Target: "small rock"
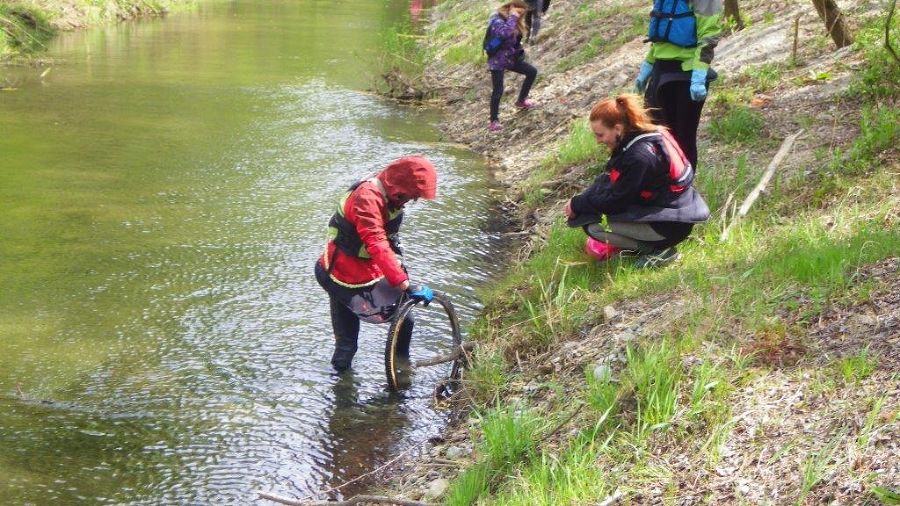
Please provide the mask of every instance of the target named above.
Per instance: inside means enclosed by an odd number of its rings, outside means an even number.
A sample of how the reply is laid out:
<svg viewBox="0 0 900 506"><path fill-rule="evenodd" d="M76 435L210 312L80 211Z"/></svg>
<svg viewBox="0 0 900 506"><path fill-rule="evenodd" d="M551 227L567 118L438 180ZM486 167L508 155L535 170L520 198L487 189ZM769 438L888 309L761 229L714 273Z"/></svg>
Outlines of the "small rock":
<svg viewBox="0 0 900 506"><path fill-rule="evenodd" d="M612 371L610 367L606 364L597 364L593 370L593 376L595 380L603 382L607 382L611 379L612 375Z"/></svg>
<svg viewBox="0 0 900 506"><path fill-rule="evenodd" d="M620 343L626 343L634 340L636 337L634 333L628 330L627 330L614 335L614 340Z"/></svg>
<svg viewBox="0 0 900 506"><path fill-rule="evenodd" d="M450 482L446 479L441 478L436 480L432 481L428 488L423 495L426 500L433 500L442 496L446 492L450 485Z"/></svg>
<svg viewBox="0 0 900 506"><path fill-rule="evenodd" d="M606 305L603 309L603 314L605 321L610 322L620 314L614 307L610 305Z"/></svg>
<svg viewBox="0 0 900 506"><path fill-rule="evenodd" d="M467 450L457 446L451 446L446 449L445 456L449 459L454 460L460 458L464 456L468 453Z"/></svg>

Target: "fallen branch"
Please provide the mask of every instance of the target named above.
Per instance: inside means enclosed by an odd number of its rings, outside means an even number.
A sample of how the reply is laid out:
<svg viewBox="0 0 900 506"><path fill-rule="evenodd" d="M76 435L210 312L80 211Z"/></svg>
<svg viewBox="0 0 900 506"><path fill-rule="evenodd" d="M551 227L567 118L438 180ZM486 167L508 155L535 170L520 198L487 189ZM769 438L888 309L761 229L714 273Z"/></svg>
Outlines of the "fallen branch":
<svg viewBox="0 0 900 506"><path fill-rule="evenodd" d="M353 479L326 490L315 494L310 495L303 499L298 501L294 500L296 504L305 505L317 503L309 503L315 497L321 495L326 495L338 490L352 483L354 483L366 477L377 473L389 467L412 451L418 448L420 446L412 446L402 452L392 459L381 466L373 470L363 474ZM260 498L264 493L260 492ZM326 502L321 504L330 504Z"/></svg>
<svg viewBox="0 0 900 506"><path fill-rule="evenodd" d="M785 139L756 186L747 197L742 204L737 213L723 231L719 241L723 242L727 240L731 229L734 225L748 213L750 208L768 184L774 174L775 170L788 153L796 140L803 132L802 128L801 130L789 136Z"/></svg>
<svg viewBox="0 0 900 506"><path fill-rule="evenodd" d="M895 63L900 64L900 59L892 46L890 42L890 34L891 22L896 6L897 0L893 0L891 4L885 25L885 44L884 44L886 48L894 58Z"/></svg>
<svg viewBox="0 0 900 506"><path fill-rule="evenodd" d="M475 348L475 343L467 342L462 344L454 351L447 354L434 357L430 359L416 361L413 365L414 368L418 368L431 366L456 360Z"/></svg>
<svg viewBox="0 0 900 506"><path fill-rule="evenodd" d="M384 496L358 495L344 501L315 501L297 500L283 497L269 493L259 492L259 497L268 500L291 506L350 506L365 503L386 504L390 504L402 506L432 506L428 503Z"/></svg>

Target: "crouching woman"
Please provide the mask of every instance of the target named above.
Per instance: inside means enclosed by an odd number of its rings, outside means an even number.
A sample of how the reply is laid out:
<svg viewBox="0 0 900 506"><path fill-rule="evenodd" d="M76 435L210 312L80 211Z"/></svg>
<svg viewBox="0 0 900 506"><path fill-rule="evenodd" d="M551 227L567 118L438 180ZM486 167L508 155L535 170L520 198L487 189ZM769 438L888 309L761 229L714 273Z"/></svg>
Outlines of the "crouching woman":
<svg viewBox="0 0 900 506"><path fill-rule="evenodd" d="M583 227L589 236L588 247L597 258L607 258L623 250L635 252L638 256L636 266L641 268L659 266L678 259L676 245L688 238L695 223L707 221L710 209L692 186L694 171L681 149L668 130L652 123L637 96L627 94L599 101L590 113L590 125L598 143L607 145L611 154L605 170L588 189L570 199L564 208L570 227Z"/></svg>

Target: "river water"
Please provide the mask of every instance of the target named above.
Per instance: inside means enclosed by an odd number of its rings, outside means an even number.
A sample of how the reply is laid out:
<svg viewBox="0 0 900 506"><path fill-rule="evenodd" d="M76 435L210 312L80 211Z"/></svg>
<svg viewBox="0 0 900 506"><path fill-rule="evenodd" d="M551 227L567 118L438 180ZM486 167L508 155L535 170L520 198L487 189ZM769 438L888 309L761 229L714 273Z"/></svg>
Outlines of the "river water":
<svg viewBox="0 0 900 506"><path fill-rule="evenodd" d="M432 377L423 372L403 395L387 394L382 359L386 326L363 325L354 373L342 378L330 374L332 339L326 298L312 276L312 265L324 246L326 222L341 191L357 179L408 153L425 153L439 168L438 201L411 204L403 229L412 277L450 294L466 323L480 309L474 289L491 276L497 241L486 229L491 207L489 173L478 157L440 142L438 114L390 104L364 92L378 71L379 34L409 13L403 1L239 0L206 3L164 18L62 35L52 42L50 67L0 68L0 83L17 89L0 92L0 503L247 504L262 490L297 498L347 481L439 433L448 416L431 405ZM414 338L414 354L425 355L443 336L426 328Z"/></svg>

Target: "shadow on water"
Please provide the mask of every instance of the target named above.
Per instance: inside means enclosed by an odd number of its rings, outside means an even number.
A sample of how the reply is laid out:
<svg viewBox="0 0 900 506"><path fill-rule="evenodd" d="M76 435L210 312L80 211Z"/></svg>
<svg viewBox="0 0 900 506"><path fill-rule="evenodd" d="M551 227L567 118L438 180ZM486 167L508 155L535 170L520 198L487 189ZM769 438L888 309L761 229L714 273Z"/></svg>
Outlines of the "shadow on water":
<svg viewBox="0 0 900 506"><path fill-rule="evenodd" d="M328 499L339 500L364 491L374 477L360 480L346 486L341 485L367 473L388 461L391 456L397 452L397 446L403 444L398 438L410 424L409 415L404 408L404 394L384 391L370 397L361 396L360 392L362 380L351 370L333 378L333 408L328 417L327 429L331 459L326 467L331 473L326 488L340 487L340 490L330 493Z"/></svg>

